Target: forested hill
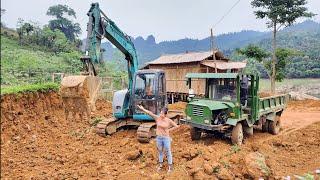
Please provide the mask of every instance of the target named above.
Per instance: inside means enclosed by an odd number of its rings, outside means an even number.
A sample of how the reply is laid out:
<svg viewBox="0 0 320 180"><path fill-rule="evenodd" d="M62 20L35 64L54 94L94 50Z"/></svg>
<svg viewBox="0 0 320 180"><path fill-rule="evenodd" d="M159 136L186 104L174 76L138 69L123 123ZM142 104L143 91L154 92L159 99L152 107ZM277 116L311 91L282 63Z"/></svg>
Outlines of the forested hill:
<svg viewBox="0 0 320 180"><path fill-rule="evenodd" d="M210 37L203 39L191 39L187 38L174 41L165 41L157 43L156 44L154 36L150 35L145 39L141 37L132 38L138 53L140 60L139 64L141 65L157 58L163 54L171 54L182 53L188 51L205 51L210 49ZM290 27L286 28L279 33L279 46L301 50L314 58L319 59L320 33L320 24L316 22L308 20ZM270 49L271 33L269 32L262 32L247 30L245 31L223 34L215 37L215 41L219 49L225 52L226 55L231 55L234 49L245 46L251 43L258 44L267 49ZM116 49L112 47L110 43L106 42L101 46L106 50L104 54L105 59L108 60L117 59L120 53Z"/></svg>

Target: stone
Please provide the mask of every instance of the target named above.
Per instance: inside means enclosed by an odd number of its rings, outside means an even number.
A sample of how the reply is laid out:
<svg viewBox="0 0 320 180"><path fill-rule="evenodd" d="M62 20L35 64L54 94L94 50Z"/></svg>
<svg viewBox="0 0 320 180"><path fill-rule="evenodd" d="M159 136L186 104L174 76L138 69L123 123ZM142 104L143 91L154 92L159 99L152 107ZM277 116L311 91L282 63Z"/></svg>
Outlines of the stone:
<svg viewBox="0 0 320 180"><path fill-rule="evenodd" d="M230 173L229 170L228 170L225 168L221 168L217 176L218 178L222 180L226 180L233 179L233 177Z"/></svg>
<svg viewBox="0 0 320 180"><path fill-rule="evenodd" d="M204 172L209 175L212 175L213 173L213 169L211 165L207 163L206 162L203 166Z"/></svg>
<svg viewBox="0 0 320 180"><path fill-rule="evenodd" d="M258 152L253 152L246 155L245 160L245 167L249 176L254 179L256 179L262 177L268 177L270 173L270 169L269 168L266 164L264 155Z"/></svg>
<svg viewBox="0 0 320 180"><path fill-rule="evenodd" d="M139 158L142 154L142 151L140 150L134 150L129 152L125 155L126 159L131 160L135 160Z"/></svg>

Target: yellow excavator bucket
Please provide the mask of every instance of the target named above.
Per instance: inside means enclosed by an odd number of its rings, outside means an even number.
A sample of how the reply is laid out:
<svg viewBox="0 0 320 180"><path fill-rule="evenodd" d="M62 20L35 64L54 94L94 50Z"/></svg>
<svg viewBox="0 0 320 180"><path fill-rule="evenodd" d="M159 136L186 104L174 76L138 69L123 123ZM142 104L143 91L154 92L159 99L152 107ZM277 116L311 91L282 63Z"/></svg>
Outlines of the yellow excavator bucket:
<svg viewBox="0 0 320 180"><path fill-rule="evenodd" d="M101 87L101 78L94 76L76 75L78 76L68 76L63 78L61 82L60 91L63 101L65 108L66 116L68 119L77 118L83 119L90 118L91 111L95 111L95 103L98 97Z"/></svg>

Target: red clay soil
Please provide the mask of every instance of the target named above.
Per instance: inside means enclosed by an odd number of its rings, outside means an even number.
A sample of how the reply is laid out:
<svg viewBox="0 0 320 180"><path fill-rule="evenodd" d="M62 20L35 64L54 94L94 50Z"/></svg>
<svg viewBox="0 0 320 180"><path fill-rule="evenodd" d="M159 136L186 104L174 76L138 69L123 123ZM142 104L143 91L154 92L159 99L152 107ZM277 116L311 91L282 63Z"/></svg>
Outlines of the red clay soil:
<svg viewBox="0 0 320 180"><path fill-rule="evenodd" d="M267 174L269 177L278 178L288 175L308 173L320 167L320 104L316 102L292 102L282 116L283 129L279 135L275 136L257 130L252 137L247 138L241 147L232 146L229 140L218 137L212 137L205 134L200 141L191 141L188 126L182 126L172 133L172 147L175 169L173 173L168 176L165 170L157 173L155 169L157 162L157 152L154 139L148 144L139 144L136 138L135 130L124 130L105 138L98 136L93 132L93 128L90 124L91 120L66 120L62 101L59 95L53 91L47 93L36 93L1 96L1 179L101 179L212 179L255 178L247 164L247 155L257 151L265 157ZM111 103L99 99L97 103L98 111L92 114L92 118L102 116L107 117L111 116ZM183 105L179 104L169 108L180 110Z"/></svg>

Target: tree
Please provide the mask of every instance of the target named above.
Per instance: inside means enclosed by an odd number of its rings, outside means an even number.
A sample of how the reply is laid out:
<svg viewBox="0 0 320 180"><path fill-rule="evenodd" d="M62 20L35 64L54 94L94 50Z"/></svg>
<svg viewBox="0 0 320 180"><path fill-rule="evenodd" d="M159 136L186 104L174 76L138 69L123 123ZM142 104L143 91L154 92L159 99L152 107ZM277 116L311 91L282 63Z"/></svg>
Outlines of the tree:
<svg viewBox="0 0 320 180"><path fill-rule="evenodd" d="M17 27L17 31L19 38L19 42L21 46L22 44L22 39L25 34L26 34L27 38L28 37L30 33L34 30L34 26L30 23L26 22L24 22L24 20L19 18L17 26L19 27Z"/></svg>
<svg viewBox="0 0 320 180"><path fill-rule="evenodd" d="M78 23L74 23L69 19L67 17L75 18L76 20L76 14L74 10L66 5L62 5L60 4L58 5L52 6L48 8L47 14L48 16L52 16L57 18L49 21L49 25L50 29L54 31L54 30L58 29L65 34L69 41L75 41L76 38L81 32L80 24Z"/></svg>
<svg viewBox="0 0 320 180"><path fill-rule="evenodd" d="M262 19L266 18L268 20L267 24L268 28L272 28L273 34L272 46L273 46L272 58L271 67L272 71L271 78L271 92L275 94L276 67L277 60L276 53L277 48L276 44L277 32L281 27L285 26L291 26L298 18L303 17L311 17L316 15L307 11L309 10L303 6L307 4L307 0L254 0L250 3L254 8L258 8L260 9L254 12L257 18Z"/></svg>
<svg viewBox="0 0 320 180"><path fill-rule="evenodd" d="M0 21L1 27L5 26L3 22L2 21L3 17L2 19L2 16L5 14L6 10L1 8L1 22Z"/></svg>
<svg viewBox="0 0 320 180"><path fill-rule="evenodd" d="M272 62L271 57L272 57L271 53L270 53L259 47L251 44L246 47L242 49L237 49L237 53L238 53L245 56L249 58L253 58L254 59L260 63L262 63L267 70L267 73L270 79L272 79L271 78L273 74ZM285 77L285 69L287 64L289 63L288 58L291 56L295 55L299 55L300 54L290 49L278 48L276 51L276 57L278 61L277 61L275 65L276 69L275 78L276 81L282 81Z"/></svg>

